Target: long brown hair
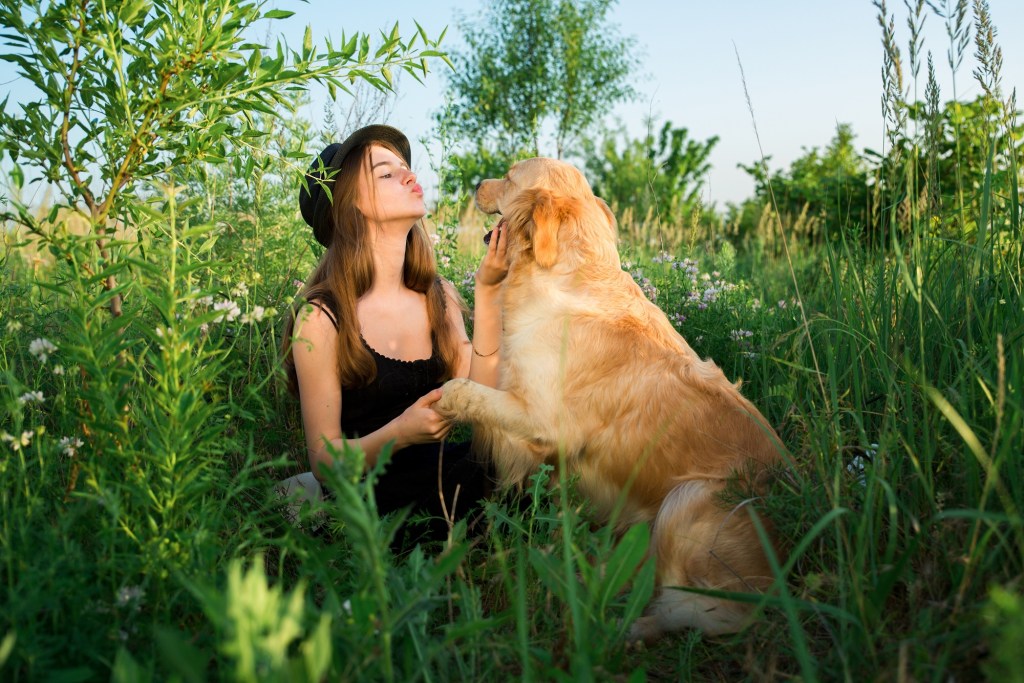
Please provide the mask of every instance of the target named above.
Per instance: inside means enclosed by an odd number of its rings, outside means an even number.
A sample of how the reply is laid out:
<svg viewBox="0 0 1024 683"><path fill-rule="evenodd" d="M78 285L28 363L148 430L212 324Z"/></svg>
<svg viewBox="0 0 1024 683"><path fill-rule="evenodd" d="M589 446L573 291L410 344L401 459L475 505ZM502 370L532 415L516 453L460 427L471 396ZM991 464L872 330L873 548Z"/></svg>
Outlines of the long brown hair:
<svg viewBox="0 0 1024 683"><path fill-rule="evenodd" d="M342 387L366 386L376 377L376 366L372 356L362 341L356 311L357 301L371 289L376 276L367 218L357 207L359 173L370 173L370 145L382 146L401 156L395 146L382 141L371 141L349 151L333 183L333 200L331 209L332 237L327 248L306 284L286 323L282 341L282 350L290 391L298 396L298 387L291 348L296 330L296 318L307 301L320 301L336 316L338 329L337 370ZM459 363L459 342L447 313L447 297L443 283L438 274L429 236L418 220L408 233L403 270L403 282L408 289L425 294L432 345L445 368L437 381L444 381L454 376ZM456 302L462 308L461 299Z"/></svg>

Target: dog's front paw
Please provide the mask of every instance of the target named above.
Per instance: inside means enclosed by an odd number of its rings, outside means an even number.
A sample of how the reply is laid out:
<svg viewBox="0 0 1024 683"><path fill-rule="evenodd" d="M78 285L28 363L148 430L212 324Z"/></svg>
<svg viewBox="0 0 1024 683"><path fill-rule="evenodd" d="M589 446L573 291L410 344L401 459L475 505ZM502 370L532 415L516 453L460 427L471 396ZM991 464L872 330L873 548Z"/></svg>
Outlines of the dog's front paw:
<svg viewBox="0 0 1024 683"><path fill-rule="evenodd" d="M469 398L474 384L471 380L464 378L456 378L446 382L442 387L442 397L433 406L436 411L446 418L456 420L463 420L467 419L466 410L469 404Z"/></svg>

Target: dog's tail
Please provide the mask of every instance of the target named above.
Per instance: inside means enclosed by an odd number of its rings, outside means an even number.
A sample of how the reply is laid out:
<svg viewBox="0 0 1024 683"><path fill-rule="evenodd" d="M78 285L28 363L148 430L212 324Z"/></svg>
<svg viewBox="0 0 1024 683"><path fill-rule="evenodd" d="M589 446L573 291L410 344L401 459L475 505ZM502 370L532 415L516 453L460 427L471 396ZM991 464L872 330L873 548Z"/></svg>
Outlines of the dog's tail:
<svg viewBox="0 0 1024 683"><path fill-rule="evenodd" d="M723 503L720 495L727 482L714 480L691 480L678 485L665 499L655 520L651 548L656 558L659 592L643 616L632 626L631 639L652 642L663 634L688 628L698 628L711 635L736 632L745 625L753 608L751 604L676 590L677 585L737 592L762 592L772 583L770 568L750 514L754 498L730 505Z"/></svg>

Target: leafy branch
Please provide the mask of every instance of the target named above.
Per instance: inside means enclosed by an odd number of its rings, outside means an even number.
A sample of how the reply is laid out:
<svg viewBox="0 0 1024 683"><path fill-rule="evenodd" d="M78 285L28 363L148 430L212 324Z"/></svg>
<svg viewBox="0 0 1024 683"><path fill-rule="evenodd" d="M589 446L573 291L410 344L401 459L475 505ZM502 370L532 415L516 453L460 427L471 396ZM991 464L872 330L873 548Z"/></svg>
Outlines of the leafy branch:
<svg viewBox="0 0 1024 683"><path fill-rule="evenodd" d="M230 149L255 144L266 135L257 113L280 117L294 112L311 82L325 84L332 97L361 79L385 91L393 87L395 68L409 73L419 81L427 75L432 60L449 61L438 45L444 36L432 40L419 24L409 38L402 37L397 23L374 42L367 33L343 34L340 43L315 49L308 26L301 47L293 50L279 40L271 47L247 40L258 21L287 19L293 12L263 9L266 3L231 0L131 0L119 3L66 0L59 2L0 0L0 40L6 49L0 60L15 65L22 85L30 86L34 95L17 110L7 106L10 96L0 106L0 151L15 165L11 176L21 182L26 176L20 165L29 167L31 182L47 182L62 198L64 208L86 208L102 261L110 261L105 238L118 218L130 214L138 198L132 191L167 177L169 170L196 162L225 163ZM1 214L46 239L48 235L25 207L12 201L13 210ZM113 296L110 311L118 315L121 297ZM117 285L111 278L104 286L111 292Z"/></svg>

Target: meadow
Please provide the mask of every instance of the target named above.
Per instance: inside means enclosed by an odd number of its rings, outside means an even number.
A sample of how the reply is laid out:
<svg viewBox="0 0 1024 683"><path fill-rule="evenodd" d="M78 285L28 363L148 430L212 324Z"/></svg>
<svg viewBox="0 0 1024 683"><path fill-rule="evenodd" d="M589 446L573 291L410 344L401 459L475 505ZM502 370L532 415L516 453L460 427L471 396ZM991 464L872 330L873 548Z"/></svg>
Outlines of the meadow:
<svg viewBox="0 0 1024 683"><path fill-rule="evenodd" d="M1021 231L1021 131L1014 96L1000 82L995 38L976 14L979 103L907 102L898 52L883 24L886 114L891 117L889 150L860 174L817 172L825 196L841 200L813 202L796 170L764 176L765 185L732 214L696 207L687 216L649 211L643 219L618 206L624 266L700 354L714 359L776 427L792 458L760 505L785 541L774 561L775 583L757 602L759 617L744 633L710 639L696 632L678 634L650 647L631 646L623 639L654 588L647 529L638 526L620 538L588 524L585 504L558 470L543 469L530 482L526 497L499 496L486 509L486 532L468 540L458 524L442 546L418 548L398 558L388 548L399 518L378 518L358 453L338 453L332 501L304 508L297 526L286 520L274 483L307 468L297 402L285 389L279 346L282 324L319 249L294 209L303 148L316 145L311 124L275 113L288 88L339 66L389 80L379 65L415 69L437 46L393 36L389 53L344 46L325 59L306 46L285 66L271 51L238 61L237 27L223 17L210 51L232 63L192 62L214 90L240 78L243 84L190 120L145 113L189 111L187 86L121 127L117 107L101 108L111 129L60 136L65 91L42 89L48 107L4 116L2 152L15 164L5 189L3 250L0 252L0 678L7 680L1024 680L1024 242ZM471 299L483 218L465 211L465 196L443 196L427 222L436 237L440 271ZM145 33L157 18L125 8L103 30ZM58 190L31 206L21 165L38 169ZM20 26L25 45L45 45L57 28ZM158 72L163 55L134 55L135 78ZM168 12L163 32L190 30L194 19ZM969 20L951 24L952 54Z"/></svg>

